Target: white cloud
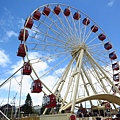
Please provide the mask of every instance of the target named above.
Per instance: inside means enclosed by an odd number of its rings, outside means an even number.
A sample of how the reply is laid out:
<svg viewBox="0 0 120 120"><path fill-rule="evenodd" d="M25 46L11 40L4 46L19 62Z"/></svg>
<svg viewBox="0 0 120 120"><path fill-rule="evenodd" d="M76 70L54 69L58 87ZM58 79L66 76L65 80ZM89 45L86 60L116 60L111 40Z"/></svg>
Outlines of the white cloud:
<svg viewBox="0 0 120 120"><path fill-rule="evenodd" d="M0 38L0 42L6 42L10 39L9 38L18 36L18 33L16 32L14 32L21 28L21 25L23 28L23 24L24 20L16 17L15 18L13 14L12 16L12 13L6 8L5 7L0 17L0 24L1 22L0 27L1 28L0 31L1 32L0 36L1 40Z"/></svg>
<svg viewBox="0 0 120 120"><path fill-rule="evenodd" d="M5 31L0 41L0 42L4 42L8 41L11 37L17 37L19 35L13 31Z"/></svg>
<svg viewBox="0 0 120 120"><path fill-rule="evenodd" d="M17 33L16 33L13 31L7 31L6 34L8 37L9 38L11 38L13 36L17 37L18 36Z"/></svg>
<svg viewBox="0 0 120 120"><path fill-rule="evenodd" d="M18 28L21 29L23 28L25 21L25 20L21 18L21 19L18 20Z"/></svg>
<svg viewBox="0 0 120 120"><path fill-rule="evenodd" d="M112 7L115 1L116 0L110 0L110 2L108 4L109 7Z"/></svg>
<svg viewBox="0 0 120 120"><path fill-rule="evenodd" d="M5 7L0 17L0 22L1 24L0 25L2 32L8 31L8 30L16 28L17 27L15 27L17 23L16 24L16 20L17 18L12 15L10 11L6 8Z"/></svg>
<svg viewBox="0 0 120 120"><path fill-rule="evenodd" d="M6 67L7 65L7 64L11 63L11 62L8 55L6 54L4 50L0 50L0 66L2 67Z"/></svg>
<svg viewBox="0 0 120 120"><path fill-rule="evenodd" d="M33 81L31 77L29 76L31 75L23 75L21 74L21 70L18 70L20 71L16 73L11 79L11 93L10 93L12 97L10 97L11 101L10 99L11 102L16 93L18 93L18 96L16 98L16 105L20 104L19 103L20 85L19 86L21 79L22 81L22 89L21 96L22 94L21 104L24 104L24 102L28 93L30 93L31 96L33 101L33 105L41 105L42 101L43 92L42 94L42 92L38 94L34 93L31 93L30 88ZM47 70L48 66L48 64L47 63L43 61L37 62L39 60L37 59L31 61L35 64L32 64L33 67L38 76L42 75ZM55 83L56 77L51 75L52 76L48 75L50 76L47 76L43 79L42 79L45 84L50 88L52 88L52 87ZM22 68L23 63L24 63L22 59L20 61L16 61L18 62L12 66L11 65L11 70L9 72L10 75L13 75L21 66ZM10 83L10 79L9 82L7 82L3 87L2 85L1 91L7 92L4 95L3 93L4 97L2 95L0 98L0 102L3 100L1 100L2 98L6 99L5 97L9 96L8 95L7 91L8 91ZM40 57L39 53L35 52L31 52L33 53L29 53L30 59L34 58L38 58ZM32 70L32 74L31 74L34 79L36 79L34 72ZM2 81L6 81L2 79L0 80L0 84L4 82ZM50 80L50 84L49 82ZM14 95L13 93L14 91Z"/></svg>

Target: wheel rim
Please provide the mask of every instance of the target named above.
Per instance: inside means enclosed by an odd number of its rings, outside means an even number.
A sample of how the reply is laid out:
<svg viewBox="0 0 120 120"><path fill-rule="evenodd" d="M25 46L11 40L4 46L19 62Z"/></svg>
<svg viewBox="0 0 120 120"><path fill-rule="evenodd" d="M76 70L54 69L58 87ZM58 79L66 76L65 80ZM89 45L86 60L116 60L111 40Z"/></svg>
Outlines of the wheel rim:
<svg viewBox="0 0 120 120"><path fill-rule="evenodd" d="M61 93L63 95L64 101L74 101L71 109L72 113L75 106L75 100L79 97L88 96L101 93L108 93L113 94L111 87L113 86L116 91L120 93L116 86L114 84L113 80L113 76L114 72L112 68L112 64L119 60L116 59L110 59L108 55L114 51L113 47L107 50L103 47L107 42L111 43L109 39L104 32L91 18L81 11L69 6L62 4L55 4L43 5L36 9L28 18L32 18L34 13L36 10L40 11L41 15L39 20L34 20L34 23L31 29L24 27L24 30L28 30L30 34L28 40L24 41L24 45L28 47L28 52L26 49L26 56L23 61L30 61L34 73L37 78L44 79L45 75L53 74L53 72L61 68L64 68L60 75L57 79L59 78L57 85L56 83L57 88L53 90L49 90L45 84L44 84L48 91L55 94L58 89L60 93L59 93L58 97ZM50 65L50 69L46 71L44 75L39 75L34 68L33 62L31 61L37 59L39 63L41 59L43 61L48 61L49 65ZM30 52L39 52L40 57L36 58L30 58ZM54 11L55 6L58 6L61 10L57 16ZM45 15L43 12L45 7L47 7L50 9L50 13ZM70 15L65 14L64 9L70 9ZM70 86L72 87L65 90L66 91L64 95L62 90L64 90L66 85ZM75 12L80 14L79 18L73 18ZM98 28L98 30L92 31L94 29L90 28L94 25ZM100 34L105 35L105 38L99 38ZM90 101L91 106L94 104ZM76 84L76 79L79 79ZM80 72L79 77L77 74ZM33 76L30 77L34 80ZM27 21L25 24L29 23ZM64 79L64 82L62 80L60 79ZM98 102L101 104L101 101ZM68 83L65 85L64 83ZM75 85L77 89L74 87Z"/></svg>

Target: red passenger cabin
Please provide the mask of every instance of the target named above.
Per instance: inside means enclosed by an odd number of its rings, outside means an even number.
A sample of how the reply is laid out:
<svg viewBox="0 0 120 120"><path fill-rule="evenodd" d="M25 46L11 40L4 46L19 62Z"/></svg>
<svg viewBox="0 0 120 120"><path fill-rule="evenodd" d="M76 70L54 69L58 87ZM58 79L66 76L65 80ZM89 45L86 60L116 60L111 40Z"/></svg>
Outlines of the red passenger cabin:
<svg viewBox="0 0 120 120"><path fill-rule="evenodd" d="M70 120L77 120L76 117L76 116L77 115L73 114L71 115L70 116Z"/></svg>
<svg viewBox="0 0 120 120"><path fill-rule="evenodd" d="M106 36L104 34L100 34L98 37L98 39L102 41L106 39Z"/></svg>
<svg viewBox="0 0 120 120"><path fill-rule="evenodd" d="M120 84L118 83L114 85L117 87L120 91Z"/></svg>
<svg viewBox="0 0 120 120"><path fill-rule="evenodd" d="M32 69L29 63L30 62L25 62L23 67L22 74L25 75L30 75L32 71Z"/></svg>
<svg viewBox="0 0 120 120"><path fill-rule="evenodd" d="M44 95L43 98L43 106L45 106L47 108L52 108L56 107L56 96L53 94L49 95Z"/></svg>
<svg viewBox="0 0 120 120"><path fill-rule="evenodd" d="M21 29L19 35L18 39L22 41L25 40L26 41L28 37L29 33L28 35L28 30Z"/></svg>
<svg viewBox="0 0 120 120"><path fill-rule="evenodd" d="M48 7L44 7L44 9L42 13L44 15L48 16L50 13L50 8Z"/></svg>
<svg viewBox="0 0 120 120"><path fill-rule="evenodd" d="M117 84L114 85L119 89L117 90L120 90L120 86L118 82ZM112 85L112 90L115 94L116 91L114 87Z"/></svg>
<svg viewBox="0 0 120 120"><path fill-rule="evenodd" d="M112 88L111 88L114 94L116 93L116 91L114 87L112 85Z"/></svg>
<svg viewBox="0 0 120 120"><path fill-rule="evenodd" d="M38 78L36 81L35 79L32 83L31 88L31 93L40 93L42 90L42 84L40 80Z"/></svg>
<svg viewBox="0 0 120 120"><path fill-rule="evenodd" d="M68 17L70 14L70 9L68 8L67 7L64 11L64 15Z"/></svg>
<svg viewBox="0 0 120 120"><path fill-rule="evenodd" d="M120 74L118 73L113 75L113 79L115 82L119 82L119 78Z"/></svg>
<svg viewBox="0 0 120 120"><path fill-rule="evenodd" d="M117 56L115 52L113 52L109 54L109 58L112 60L117 59Z"/></svg>
<svg viewBox="0 0 120 120"><path fill-rule="evenodd" d="M54 11L55 14L58 15L60 15L58 14L62 11L61 10L59 6L55 6Z"/></svg>
<svg viewBox="0 0 120 120"><path fill-rule="evenodd" d="M91 28L91 31L95 33L98 31L98 27L95 25L94 24Z"/></svg>
<svg viewBox="0 0 120 120"><path fill-rule="evenodd" d="M35 20L39 20L41 16L41 14L39 10L36 10L33 15L33 19Z"/></svg>
<svg viewBox="0 0 120 120"><path fill-rule="evenodd" d="M20 44L20 47L19 45L17 56L24 57L25 57L26 53L25 51L25 47L24 44ZM26 49L27 51L27 47L26 45Z"/></svg>
<svg viewBox="0 0 120 120"><path fill-rule="evenodd" d="M120 90L120 86L118 84L118 90Z"/></svg>
<svg viewBox="0 0 120 120"><path fill-rule="evenodd" d="M27 18L29 19L26 19L24 26L27 28L31 29L33 25L33 23L34 23L32 18Z"/></svg>
<svg viewBox="0 0 120 120"><path fill-rule="evenodd" d="M80 16L80 13L76 12L77 13L74 13L73 17L75 20L79 20Z"/></svg>
<svg viewBox="0 0 120 120"><path fill-rule="evenodd" d="M112 48L112 44L109 42L108 42L104 44L104 48L107 50L110 50Z"/></svg>
<svg viewBox="0 0 120 120"><path fill-rule="evenodd" d="M115 70L119 70L119 63L117 62L113 64L112 65L112 69Z"/></svg>
<svg viewBox="0 0 120 120"><path fill-rule="evenodd" d="M87 26L88 25L90 24L90 20L88 18L84 18L83 20L83 24Z"/></svg>
<svg viewBox="0 0 120 120"><path fill-rule="evenodd" d="M104 102L103 101L101 105L104 106L105 106L106 109L110 109L111 107L109 102L105 101Z"/></svg>

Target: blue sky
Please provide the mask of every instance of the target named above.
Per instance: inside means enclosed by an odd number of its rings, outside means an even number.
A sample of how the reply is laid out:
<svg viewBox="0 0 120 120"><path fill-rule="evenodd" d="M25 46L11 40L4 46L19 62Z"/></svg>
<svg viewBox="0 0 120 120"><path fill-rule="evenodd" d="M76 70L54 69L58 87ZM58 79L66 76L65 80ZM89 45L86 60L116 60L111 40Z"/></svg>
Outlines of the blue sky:
<svg viewBox="0 0 120 120"><path fill-rule="evenodd" d="M6 80L9 76L13 74L15 70L17 70L18 64L20 67L22 59L21 58L16 56L16 53L20 42L18 40L18 35L20 30L23 26L24 21L32 12L34 10L40 6L51 3L62 3L75 8L85 13L86 14L96 22L104 31L108 37L109 37L116 52L119 59L120 54L119 49L120 32L119 34L120 28L119 24L120 12L120 1L118 0L70 0L0 0L0 81L2 81ZM47 66L46 64L44 67Z"/></svg>

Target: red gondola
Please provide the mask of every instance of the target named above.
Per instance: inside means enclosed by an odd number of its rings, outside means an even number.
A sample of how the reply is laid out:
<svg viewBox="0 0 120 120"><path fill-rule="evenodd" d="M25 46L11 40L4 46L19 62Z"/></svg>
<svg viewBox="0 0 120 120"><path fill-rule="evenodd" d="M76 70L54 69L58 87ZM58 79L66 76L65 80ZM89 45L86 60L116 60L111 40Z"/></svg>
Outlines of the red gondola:
<svg viewBox="0 0 120 120"><path fill-rule="evenodd" d="M31 93L40 93L42 90L42 84L40 80L38 78L36 81L35 79L32 83L31 88Z"/></svg>
<svg viewBox="0 0 120 120"><path fill-rule="evenodd" d="M59 6L55 6L54 11L55 14L58 15L60 15L58 14L62 11L61 10Z"/></svg>
<svg viewBox="0 0 120 120"><path fill-rule="evenodd" d="M48 16L50 13L50 8L48 7L44 7L44 9L42 13L44 15Z"/></svg>
<svg viewBox="0 0 120 120"><path fill-rule="evenodd" d="M45 106L47 108L52 108L56 107L56 96L53 94L50 95L46 96L48 95L43 96L43 106Z"/></svg>
<svg viewBox="0 0 120 120"><path fill-rule="evenodd" d="M67 7L64 11L64 15L68 17L70 14L70 9L68 8Z"/></svg>
<svg viewBox="0 0 120 120"><path fill-rule="evenodd" d="M117 59L117 56L115 52L113 52L109 54L109 58L112 60Z"/></svg>
<svg viewBox="0 0 120 120"><path fill-rule="evenodd" d="M84 26L85 25L89 25L90 24L90 20L88 18L84 18L83 21Z"/></svg>
<svg viewBox="0 0 120 120"><path fill-rule="evenodd" d="M118 83L114 85L118 88L119 91L120 89L120 85ZM112 90L115 94L116 91L112 85L113 90L112 88Z"/></svg>
<svg viewBox="0 0 120 120"><path fill-rule="evenodd" d="M106 39L106 36L104 34L100 34L98 37L98 39L102 41Z"/></svg>
<svg viewBox="0 0 120 120"><path fill-rule="evenodd" d="M119 70L119 63L117 62L113 64L112 65L112 69L115 70Z"/></svg>
<svg viewBox="0 0 120 120"><path fill-rule="evenodd" d="M77 120L76 116L77 115L74 114L70 115L70 120Z"/></svg>
<svg viewBox="0 0 120 120"><path fill-rule="evenodd" d="M120 86L118 86L119 91L120 90Z"/></svg>
<svg viewBox="0 0 120 120"><path fill-rule="evenodd" d="M26 53L25 51L25 47L24 44L20 44L20 47L19 45L17 56L24 57L25 57ZM27 47L26 45L26 49L27 51Z"/></svg>
<svg viewBox="0 0 120 120"><path fill-rule="evenodd" d="M119 82L119 73L113 75L113 79L115 82Z"/></svg>
<svg viewBox="0 0 120 120"><path fill-rule="evenodd" d="M41 16L41 14L39 10L36 10L33 15L33 19L35 20L39 20Z"/></svg>
<svg viewBox="0 0 120 120"><path fill-rule="evenodd" d="M102 101L102 106L105 106L106 110L107 109L111 108L110 103L106 101L104 101L103 103Z"/></svg>
<svg viewBox="0 0 120 120"><path fill-rule="evenodd" d="M21 29L19 34L18 39L22 41L25 40L26 41L27 40L29 33L28 35L28 30Z"/></svg>
<svg viewBox="0 0 120 120"><path fill-rule="evenodd" d="M80 16L80 15L77 11L73 16L74 19L79 20Z"/></svg>
<svg viewBox="0 0 120 120"><path fill-rule="evenodd" d="M32 69L29 63L30 62L25 62L23 67L22 74L25 75L30 75L32 71Z"/></svg>
<svg viewBox="0 0 120 120"><path fill-rule="evenodd" d="M117 84L114 85L117 86L118 86L118 82Z"/></svg>
<svg viewBox="0 0 120 120"><path fill-rule="evenodd" d="M91 28L91 31L95 33L98 31L98 27L95 25L94 24Z"/></svg>
<svg viewBox="0 0 120 120"><path fill-rule="evenodd" d="M116 91L114 87L112 85L112 88L111 88L114 94L116 93Z"/></svg>
<svg viewBox="0 0 120 120"><path fill-rule="evenodd" d="M32 18L27 18L29 19L26 19L24 26L30 29L32 28L33 24L34 23Z"/></svg>
<svg viewBox="0 0 120 120"><path fill-rule="evenodd" d="M112 48L112 44L109 42L108 42L104 44L104 48L107 50L110 50Z"/></svg>

